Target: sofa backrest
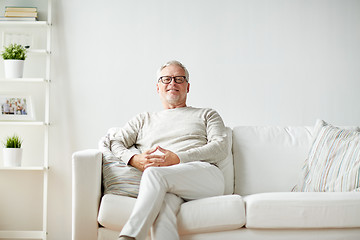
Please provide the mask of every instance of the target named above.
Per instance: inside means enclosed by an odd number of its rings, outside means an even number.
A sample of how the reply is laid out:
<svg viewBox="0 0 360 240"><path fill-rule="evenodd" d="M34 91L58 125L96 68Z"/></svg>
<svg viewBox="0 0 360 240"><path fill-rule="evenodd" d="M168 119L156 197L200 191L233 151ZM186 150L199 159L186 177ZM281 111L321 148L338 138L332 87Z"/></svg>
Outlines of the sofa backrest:
<svg viewBox="0 0 360 240"><path fill-rule="evenodd" d="M297 182L301 169L306 158L311 143L312 131L313 127L284 127L262 126L240 126L233 128L233 143L232 147L234 163L235 177L235 184L234 193L242 195L246 195L264 192L289 192Z"/></svg>

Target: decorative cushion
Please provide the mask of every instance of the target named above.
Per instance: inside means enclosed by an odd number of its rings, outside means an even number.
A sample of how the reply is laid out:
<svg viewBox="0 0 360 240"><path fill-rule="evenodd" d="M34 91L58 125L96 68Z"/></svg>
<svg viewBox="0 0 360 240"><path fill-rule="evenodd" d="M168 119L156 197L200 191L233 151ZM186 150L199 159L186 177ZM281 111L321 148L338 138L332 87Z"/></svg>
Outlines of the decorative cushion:
<svg viewBox="0 0 360 240"><path fill-rule="evenodd" d="M99 149L103 155L103 164L102 168L103 172L103 178L104 194L112 194L125 196L132 197L136 198L138 194L139 190L139 186L142 174L142 172L135 168L131 166L127 165L114 155L110 149L110 141L108 135L100 139L99 145ZM133 148L132 151L136 151L138 149ZM110 132L116 129L110 129L109 132Z"/></svg>
<svg viewBox="0 0 360 240"><path fill-rule="evenodd" d="M360 173L360 132L354 130L335 127L319 119L315 124L313 142L310 151L303 167L299 183L294 189L294 191L315 192L342 191L360 191L359 187Z"/></svg>

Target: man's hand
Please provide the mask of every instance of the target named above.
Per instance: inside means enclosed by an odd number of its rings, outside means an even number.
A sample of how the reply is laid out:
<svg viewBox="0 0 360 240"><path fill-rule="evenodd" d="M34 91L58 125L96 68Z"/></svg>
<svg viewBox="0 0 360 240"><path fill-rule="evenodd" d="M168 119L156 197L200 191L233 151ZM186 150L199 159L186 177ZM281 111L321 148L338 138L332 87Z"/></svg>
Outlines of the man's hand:
<svg viewBox="0 0 360 240"><path fill-rule="evenodd" d="M135 154L130 160L128 164L136 168L141 171L144 171L149 164L154 164L161 160L155 155L152 154L157 150L157 146L156 148L150 149L140 154ZM162 159L161 161L163 161Z"/></svg>
<svg viewBox="0 0 360 240"><path fill-rule="evenodd" d="M174 165L180 163L180 160L178 156L174 153L168 150L164 149L159 146L155 147L155 148L148 150L141 154L137 154L132 157L129 162L130 165L142 171L149 167L156 167L169 166ZM154 153L158 150L160 153L158 154Z"/></svg>
<svg viewBox="0 0 360 240"><path fill-rule="evenodd" d="M161 160L158 164L158 167L165 166L169 166L177 164L181 163L180 162L180 160L178 156L173 152L169 150L164 149L159 146L158 145L157 150L164 154L161 156L163 160L161 163Z"/></svg>

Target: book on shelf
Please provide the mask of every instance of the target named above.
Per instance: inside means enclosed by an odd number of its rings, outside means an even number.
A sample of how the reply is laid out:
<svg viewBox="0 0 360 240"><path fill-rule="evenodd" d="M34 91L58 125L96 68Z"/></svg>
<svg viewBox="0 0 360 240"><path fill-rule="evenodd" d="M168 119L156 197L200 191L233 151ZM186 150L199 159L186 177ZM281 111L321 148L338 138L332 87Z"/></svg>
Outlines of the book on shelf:
<svg viewBox="0 0 360 240"><path fill-rule="evenodd" d="M35 7L19 7L7 6L6 8L5 6L5 11L8 12L37 12L37 8Z"/></svg>
<svg viewBox="0 0 360 240"><path fill-rule="evenodd" d="M6 6L5 9L5 13L3 17L0 17L0 21L36 21L38 16L37 9L36 7L22 7L10 6Z"/></svg>
<svg viewBox="0 0 360 240"><path fill-rule="evenodd" d="M6 11L5 13L5 17L37 17L37 12L12 12Z"/></svg>

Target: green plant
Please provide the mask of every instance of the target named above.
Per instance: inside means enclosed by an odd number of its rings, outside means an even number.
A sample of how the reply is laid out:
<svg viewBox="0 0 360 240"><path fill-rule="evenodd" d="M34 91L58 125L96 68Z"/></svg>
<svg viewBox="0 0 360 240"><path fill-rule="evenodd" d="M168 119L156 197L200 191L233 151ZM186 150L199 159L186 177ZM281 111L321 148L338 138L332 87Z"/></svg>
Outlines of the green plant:
<svg viewBox="0 0 360 240"><path fill-rule="evenodd" d="M25 60L27 56L26 54L27 52L26 48L19 44L11 44L9 45L4 47L4 51L1 54L4 60L10 59L17 60Z"/></svg>
<svg viewBox="0 0 360 240"><path fill-rule="evenodd" d="M4 147L7 148L21 148L23 140L18 136L15 133L13 136L9 137L6 138L5 142L3 142Z"/></svg>

